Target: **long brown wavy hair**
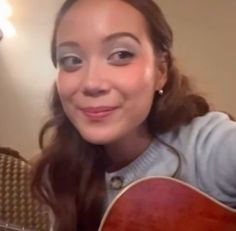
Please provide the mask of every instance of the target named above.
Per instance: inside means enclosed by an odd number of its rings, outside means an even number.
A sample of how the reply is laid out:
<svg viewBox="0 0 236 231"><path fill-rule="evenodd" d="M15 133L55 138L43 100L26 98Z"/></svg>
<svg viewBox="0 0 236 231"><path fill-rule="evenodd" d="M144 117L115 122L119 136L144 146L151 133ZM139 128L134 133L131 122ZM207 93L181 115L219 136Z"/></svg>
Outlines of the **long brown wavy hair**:
<svg viewBox="0 0 236 231"><path fill-rule="evenodd" d="M90 144L82 138L79 132L72 124L65 114L63 110L57 90L54 84L50 109L52 113L51 119L43 126L39 138L40 146L42 150L42 156L35 169L34 178L32 184L32 189L41 200L50 207L55 217L55 230L60 231L94 231L98 229L99 224L103 211L103 206L105 191L106 156L102 146ZM181 126L190 122L194 118L206 114L209 110L209 106L205 99L199 95L194 93L190 85L188 77L180 73L176 65L171 52L173 41L173 36L172 31L159 7L151 0L122 0L137 9L145 18L149 34L155 53L165 52L167 54L168 70L168 79L164 89L164 94L160 97L157 92L154 98L152 107L147 119L147 123L150 134L154 136L167 132L176 130ZM56 67L56 35L58 27L64 15L71 6L79 0L67 0L63 5L58 13L55 23L51 46L51 55L54 66ZM44 138L49 133L50 139L45 145Z"/></svg>

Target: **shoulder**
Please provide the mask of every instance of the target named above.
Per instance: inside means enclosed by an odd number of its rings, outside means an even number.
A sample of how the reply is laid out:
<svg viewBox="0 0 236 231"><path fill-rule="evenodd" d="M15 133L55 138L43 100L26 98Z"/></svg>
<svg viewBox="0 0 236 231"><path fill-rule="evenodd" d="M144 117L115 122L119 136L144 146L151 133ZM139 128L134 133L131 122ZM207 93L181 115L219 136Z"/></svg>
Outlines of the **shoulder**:
<svg viewBox="0 0 236 231"><path fill-rule="evenodd" d="M188 126L192 127L192 126L200 129L204 128L213 128L219 125L220 124L227 122L232 122L232 126L235 122L234 122L230 119L228 115L222 112L213 111L201 116L194 118L190 124L184 127L188 127Z"/></svg>
<svg viewBox="0 0 236 231"><path fill-rule="evenodd" d="M236 123L230 119L228 115L224 113L220 112L210 112L203 116L197 117L189 124L180 128L180 135L184 136L185 139L189 138L193 141L198 145L203 146L212 146L219 145L218 141L222 144L225 141L230 141L230 139L234 139L236 138ZM231 144L235 143L231 140Z"/></svg>
<svg viewBox="0 0 236 231"><path fill-rule="evenodd" d="M236 123L230 119L227 114L221 112L217 112L213 111L201 116L194 118L189 124L181 126L176 132L170 132L162 135L161 137L167 142L177 146L176 148L183 146L185 150L188 146L205 145L214 141L227 133L232 133L230 132L236 133Z"/></svg>
<svg viewBox="0 0 236 231"><path fill-rule="evenodd" d="M235 179L236 173L236 122L232 121L227 114L219 112L209 112L203 116L195 117L189 124L182 126L175 132L170 132L162 135L161 138L162 139L176 149L182 158L179 178L195 186L213 197L226 204L232 206L236 206L236 183Z"/></svg>
<svg viewBox="0 0 236 231"><path fill-rule="evenodd" d="M235 126L235 122L231 121L228 115L222 112L218 112L214 111L206 114L205 115L194 118L189 124L181 127L181 131L182 131L190 129L196 129L200 131L204 131L206 132L216 128L220 126L218 125L227 125L229 124L234 127Z"/></svg>
<svg viewBox="0 0 236 231"><path fill-rule="evenodd" d="M203 116L197 117L189 124L181 127L176 135L172 135L172 139L175 146L185 157L186 163L184 170L184 179L206 192L212 196L227 204L235 206L236 188L236 183L235 179L236 171L236 123L230 119L227 114L219 112L210 112Z"/></svg>

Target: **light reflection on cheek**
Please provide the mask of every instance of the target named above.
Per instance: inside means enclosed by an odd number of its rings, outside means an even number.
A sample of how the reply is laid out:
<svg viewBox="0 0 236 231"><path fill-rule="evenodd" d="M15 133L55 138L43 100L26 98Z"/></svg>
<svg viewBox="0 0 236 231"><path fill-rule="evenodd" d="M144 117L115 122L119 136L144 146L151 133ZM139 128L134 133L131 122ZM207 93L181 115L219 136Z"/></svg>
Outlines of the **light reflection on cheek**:
<svg viewBox="0 0 236 231"><path fill-rule="evenodd" d="M127 78L126 78L129 82L129 84L138 87L144 87L152 83L154 75L152 74L154 73L152 65L148 65L143 59L142 61L138 62L128 71L127 72Z"/></svg>

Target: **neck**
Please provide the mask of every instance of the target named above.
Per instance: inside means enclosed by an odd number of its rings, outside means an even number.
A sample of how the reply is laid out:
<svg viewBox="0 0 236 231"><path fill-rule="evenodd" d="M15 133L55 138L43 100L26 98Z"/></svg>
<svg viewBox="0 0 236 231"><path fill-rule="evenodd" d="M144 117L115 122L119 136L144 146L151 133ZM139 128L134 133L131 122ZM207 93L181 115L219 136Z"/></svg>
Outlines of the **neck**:
<svg viewBox="0 0 236 231"><path fill-rule="evenodd" d="M124 167L133 161L138 157L145 151L152 141L152 137L149 135L147 131L142 129L142 131L139 130L127 135L118 141L115 142L107 145L104 147L109 160L109 165L107 171L109 172L116 171Z"/></svg>

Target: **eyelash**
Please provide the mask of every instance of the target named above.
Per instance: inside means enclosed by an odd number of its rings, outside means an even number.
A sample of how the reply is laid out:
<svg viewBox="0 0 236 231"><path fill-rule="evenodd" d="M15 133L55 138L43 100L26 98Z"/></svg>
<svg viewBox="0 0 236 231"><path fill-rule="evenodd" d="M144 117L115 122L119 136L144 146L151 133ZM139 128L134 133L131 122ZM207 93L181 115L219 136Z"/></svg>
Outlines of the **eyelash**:
<svg viewBox="0 0 236 231"><path fill-rule="evenodd" d="M135 56L135 54L129 51L125 50L122 50L115 52L109 56L108 61L109 64L111 64L119 66L128 65ZM116 56L117 54L119 57L118 61L117 59L113 60L111 59ZM123 57L121 56L124 55Z"/></svg>
<svg viewBox="0 0 236 231"><path fill-rule="evenodd" d="M129 51L125 50L120 50L111 54L108 58L108 63L115 66L123 66L128 65L135 56L135 54ZM58 59L58 64L60 68L67 72L73 72L78 70L82 65L82 61L78 56L74 55L67 55Z"/></svg>
<svg viewBox="0 0 236 231"><path fill-rule="evenodd" d="M59 59L58 62L59 67L65 71L70 72L72 72L78 70L81 66L82 65L82 61L78 56L72 55L69 55L65 56Z"/></svg>

